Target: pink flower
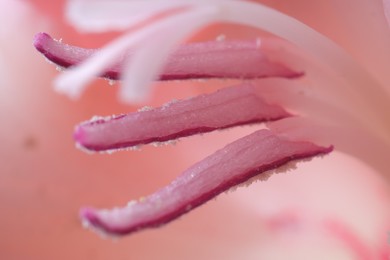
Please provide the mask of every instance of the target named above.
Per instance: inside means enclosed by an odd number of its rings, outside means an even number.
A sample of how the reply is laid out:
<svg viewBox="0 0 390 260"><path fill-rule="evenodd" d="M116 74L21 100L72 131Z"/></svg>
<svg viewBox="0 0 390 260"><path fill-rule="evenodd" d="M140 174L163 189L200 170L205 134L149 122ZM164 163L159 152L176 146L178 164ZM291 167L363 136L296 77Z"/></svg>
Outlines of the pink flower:
<svg viewBox="0 0 390 260"><path fill-rule="evenodd" d="M375 193L384 190L385 184L381 182L373 175L361 170L361 163L356 169L360 171L355 175L348 175L348 170L344 171L338 162L340 155L336 154L320 161L316 160L308 164L300 166L301 172L308 166L310 174L294 173L273 177L266 182L253 185L247 189L242 189L227 198L221 198L232 211L235 221L226 223L224 219L218 219L222 224L218 234L231 233L239 240L228 238L234 245L231 250L226 249L225 253L208 251L204 256L243 258L257 257L274 258L285 253L275 249L282 247L297 259L302 258L302 254L313 257L327 253L328 258L354 256L366 259L384 257L386 250L386 232L388 211L383 208L387 201L387 195ZM362 101L359 96L350 98L347 84L334 76L334 71L327 69L328 63L315 62L301 50L290 46L294 60L285 55L274 57L294 68L304 69L306 77L292 83L281 80L265 80L275 88L264 88L269 91L262 98L269 102L281 105L289 111L306 116L305 120L286 119L269 125L275 132L287 133L295 138L307 140L320 144L335 144L337 150L346 152L376 168L377 172L386 172L386 153L388 149L386 133L386 124L382 129L382 123L386 121L386 113L382 109L381 96L374 93L381 93L381 89L367 90L361 89L359 84L359 92L376 96L376 101L367 106L359 106ZM239 131L214 134L207 140L218 142L218 135L224 135L219 146L223 145L227 139L236 139ZM95 205L114 192L97 197L97 192L93 192ZM150 151L146 148L142 153L132 154L137 159L145 158ZM216 235L218 239L225 247L230 243ZM319 167L329 167L334 171L318 171ZM120 191L117 200L129 198ZM189 144L190 140L174 148L179 149ZM192 154L191 162L203 156ZM334 83L334 89L327 88L329 82ZM163 235L168 226L157 231ZM107 206L116 201L113 197L111 202L103 203ZM177 251L166 255L181 255ZM192 219L190 214L181 221ZM301 97L302 90L309 98ZM119 173L122 165L115 165ZM361 194L360 189L365 189L367 194ZM195 142L191 144L195 148L200 145ZM203 206L194 215L202 213ZM217 208L220 203L210 203ZM360 84L360 80L349 79ZM346 63L353 68L357 65ZM189 258L188 252L182 255ZM238 224L236 229L231 223ZM362 143L367 149L361 149ZM211 232L209 227L205 234ZM176 162L178 166L184 163ZM342 86L346 86L345 93ZM372 113L377 115L371 118ZM250 132L253 128L244 131Z"/></svg>

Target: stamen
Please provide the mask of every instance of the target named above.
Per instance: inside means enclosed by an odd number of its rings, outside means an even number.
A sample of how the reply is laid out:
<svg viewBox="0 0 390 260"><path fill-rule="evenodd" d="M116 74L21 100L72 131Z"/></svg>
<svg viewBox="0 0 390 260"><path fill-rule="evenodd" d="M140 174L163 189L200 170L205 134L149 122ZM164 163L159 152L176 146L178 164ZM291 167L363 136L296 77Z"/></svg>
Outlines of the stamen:
<svg viewBox="0 0 390 260"><path fill-rule="evenodd" d="M284 109L276 105L272 105L265 103L259 95L256 87L249 85L234 86L236 87L225 88L211 94L198 96L190 99L174 102L155 109L149 109L116 117L94 120L82 124L77 127L74 135L77 142L84 148L95 151L111 150L155 142L162 142L171 140L182 137L240 125L276 120L290 116Z"/></svg>
<svg viewBox="0 0 390 260"><path fill-rule="evenodd" d="M215 41L184 44L179 46L168 58L159 79L164 80L204 79L209 78L233 78L252 79L270 77L279 77L292 78L304 75L302 71L295 71L282 64L276 63L267 58L267 53L258 45L258 40L234 41L223 40L225 41ZM40 52L50 61L61 67L67 68L78 65L87 59L95 55L99 50L95 49L88 49L70 45L55 40L45 33L38 33L34 39L34 46ZM133 52L129 50L128 54L124 55L113 65L105 70L106 71L100 76L117 81L120 77L120 70L123 65L122 62L126 59L131 60Z"/></svg>
<svg viewBox="0 0 390 260"><path fill-rule="evenodd" d="M171 221L203 204L223 192L254 177L267 171L276 169L292 161L329 153L333 148L320 147L308 142L290 141L273 134L270 130L260 130L230 144L189 168L170 184L151 195L139 201L131 203L123 208L116 208L112 210L100 210L89 208L81 209L81 217L89 226L102 232L114 235L123 235L147 228L160 226Z"/></svg>

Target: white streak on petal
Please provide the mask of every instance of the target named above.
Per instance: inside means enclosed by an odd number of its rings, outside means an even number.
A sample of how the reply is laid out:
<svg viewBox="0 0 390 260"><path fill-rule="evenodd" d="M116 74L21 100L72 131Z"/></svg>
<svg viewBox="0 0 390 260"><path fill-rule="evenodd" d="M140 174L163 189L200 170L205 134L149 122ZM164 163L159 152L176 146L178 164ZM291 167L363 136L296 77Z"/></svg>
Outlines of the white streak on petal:
<svg viewBox="0 0 390 260"><path fill-rule="evenodd" d="M383 4L385 16L387 21L389 25L390 28L390 0L383 0Z"/></svg>
<svg viewBox="0 0 390 260"><path fill-rule="evenodd" d="M72 98L78 98L85 89L88 84L105 71L106 68L111 66L115 63L117 59L128 47L137 43L144 37L144 31L139 31L134 33L130 32L117 39L109 44L98 53L79 65L66 71L57 77L58 78L54 81L55 89L59 92L65 94Z"/></svg>
<svg viewBox="0 0 390 260"><path fill-rule="evenodd" d="M174 46L187 37L199 28L214 21L217 17L218 8L213 7L206 7L195 9L189 12L177 15L175 19L171 19L165 23L165 28L153 34L153 40L145 43L140 50L138 50L129 62L124 69L124 74L120 98L124 101L128 103L142 102L150 91L151 85L151 81L157 77ZM175 31L171 29L175 27Z"/></svg>

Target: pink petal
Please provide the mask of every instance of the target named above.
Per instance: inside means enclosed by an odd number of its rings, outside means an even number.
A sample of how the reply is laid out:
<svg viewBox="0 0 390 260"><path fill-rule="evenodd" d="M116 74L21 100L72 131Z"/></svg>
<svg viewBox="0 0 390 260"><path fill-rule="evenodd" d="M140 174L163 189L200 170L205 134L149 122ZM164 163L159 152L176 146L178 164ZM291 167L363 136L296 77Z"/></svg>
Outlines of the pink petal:
<svg viewBox="0 0 390 260"><path fill-rule="evenodd" d="M274 134L268 130L260 130L230 144L189 168L170 184L151 195L143 199L129 203L126 207L109 210L98 210L90 208L81 209L81 217L86 224L106 233L118 235L123 235L146 228L159 226L175 219L232 187L245 182L253 177L270 170L274 170L294 160L309 158L318 155L329 153L333 148L320 147L309 142L291 141ZM268 177L268 174L262 174L261 177Z"/></svg>
<svg viewBox="0 0 390 260"><path fill-rule="evenodd" d="M160 79L165 80L200 78L245 78L250 79L268 77L283 77L292 78L302 76L302 72L294 71L281 64L270 61L262 50L259 41L254 40L250 41L217 41L186 44L179 47L168 60ZM45 33L38 33L34 39L34 46L39 51L49 60L62 67L66 68L78 64L97 52L98 50L82 48L65 44L55 40ZM120 71L122 65L123 59L106 71L102 76L111 79L119 79Z"/></svg>
<svg viewBox="0 0 390 260"><path fill-rule="evenodd" d="M374 259L372 254L371 249L359 236L359 235L355 233L353 229L351 229L345 222L344 224L341 220L329 218L324 221L323 225L326 229L334 238L339 240L343 243L345 247L349 249L356 254L356 259Z"/></svg>
<svg viewBox="0 0 390 260"><path fill-rule="evenodd" d="M190 99L174 102L158 108L105 119L103 118L84 123L77 127L74 136L79 145L89 150L98 151L121 148L154 142L161 142L195 134L202 133L224 128L240 125L281 119L290 116L283 108L276 105L270 105L264 102L257 92L256 87L249 85L234 86L236 87L225 88L211 94L201 95Z"/></svg>

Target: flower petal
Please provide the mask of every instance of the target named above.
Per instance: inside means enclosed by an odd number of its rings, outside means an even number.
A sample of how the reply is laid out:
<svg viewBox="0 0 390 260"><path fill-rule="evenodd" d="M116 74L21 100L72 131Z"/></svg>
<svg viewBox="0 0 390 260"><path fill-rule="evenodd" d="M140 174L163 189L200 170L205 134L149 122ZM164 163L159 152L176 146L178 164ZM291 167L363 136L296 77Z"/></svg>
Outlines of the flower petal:
<svg viewBox="0 0 390 260"><path fill-rule="evenodd" d="M81 209L81 217L86 224L105 233L117 235L123 235L146 228L159 226L175 219L198 206L203 204L219 194L260 174L260 178L266 178L270 175L263 172L277 169L294 160L309 158L318 155L329 153L333 148L320 147L314 144L307 142L291 141L274 134L268 130L260 130L230 144L189 168L170 184L151 195L138 201L130 202L126 207L109 210L98 210L90 208Z"/></svg>
<svg viewBox="0 0 390 260"><path fill-rule="evenodd" d="M210 2L207 0L188 0L184 1L180 0L169 1L163 0L152 1L138 0L96 0L92 1L84 0L69 0L68 2L66 11L67 19L74 27L82 31L89 32L102 32L112 30L123 30L153 18L185 8L204 6Z"/></svg>
<svg viewBox="0 0 390 260"><path fill-rule="evenodd" d="M170 10L175 9L181 6L185 7L190 4L187 2L170 2L162 1L151 4L150 1L122 1L118 0L114 1L98 0L91 1L79 0L70 0L67 4L67 8L66 13L68 21L77 28L82 31L91 32L102 32L110 30L123 30L147 20L157 15Z"/></svg>
<svg viewBox="0 0 390 260"><path fill-rule="evenodd" d="M94 151L98 151L122 148L154 142L161 142L195 134L202 133L234 126L280 119L290 116L284 109L276 105L271 105L264 102L260 96L256 87L249 85L240 85L235 87L225 88L211 94L201 95L194 98L175 102L165 105L159 108L108 118L99 118L82 124L77 127L74 135L76 140L81 147Z"/></svg>

